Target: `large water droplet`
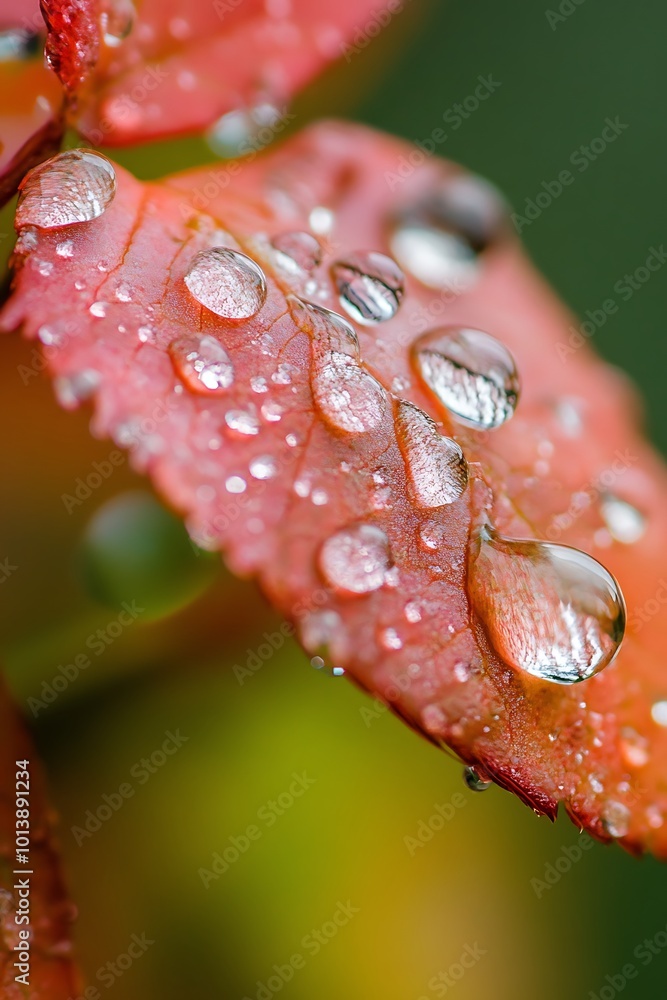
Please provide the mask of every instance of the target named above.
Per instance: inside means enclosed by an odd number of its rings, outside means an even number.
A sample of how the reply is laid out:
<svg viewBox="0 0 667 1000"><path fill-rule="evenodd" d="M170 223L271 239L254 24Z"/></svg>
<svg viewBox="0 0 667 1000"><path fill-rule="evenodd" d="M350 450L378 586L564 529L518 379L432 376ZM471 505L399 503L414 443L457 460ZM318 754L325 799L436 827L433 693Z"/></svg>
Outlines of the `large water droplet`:
<svg viewBox="0 0 667 1000"><path fill-rule="evenodd" d="M29 172L23 182L16 214L16 223L18 227L33 225L39 228L56 228L94 220L102 214L113 199L116 189L115 171L110 161L98 153L85 149L72 149L53 156Z"/></svg>
<svg viewBox="0 0 667 1000"><path fill-rule="evenodd" d="M351 434L368 433L380 425L386 412L387 394L381 384L352 358L334 351L326 362L316 362L313 369L312 386L315 402L328 423L336 429Z"/></svg>
<svg viewBox="0 0 667 1000"><path fill-rule="evenodd" d="M519 379L512 354L495 338L477 329L443 327L419 338L412 347L412 360L418 374L437 399L459 422L476 429L490 430L499 426L513 415L519 398Z"/></svg>
<svg viewBox="0 0 667 1000"><path fill-rule="evenodd" d="M189 335L176 339L169 345L169 351L174 368L177 373L191 390L201 394L224 393L234 382L234 373L231 361L223 346L212 336Z"/></svg>
<svg viewBox="0 0 667 1000"><path fill-rule="evenodd" d="M379 589L385 581L385 576L390 567L390 549L386 533L376 526L369 524L358 524L340 530L324 542L319 552L319 567L325 579L329 585L345 593L354 594L366 594Z"/></svg>
<svg viewBox="0 0 667 1000"><path fill-rule="evenodd" d="M473 766L466 766L463 771L463 778L465 783L470 790L477 792L485 791L491 787L493 782L480 767Z"/></svg>
<svg viewBox="0 0 667 1000"><path fill-rule="evenodd" d="M455 293L462 293L476 280L479 270L479 256L488 248L502 238L506 227L507 207L496 189L483 179L473 176L461 176L443 182L440 187L401 209L393 218L390 245L392 252L401 266L429 288L445 288Z"/></svg>
<svg viewBox="0 0 667 1000"><path fill-rule="evenodd" d="M469 582L471 598L497 652L509 664L542 679L564 684L585 680L609 665L618 651L624 635L626 615L623 595L614 577L599 563L587 554L565 545L529 540L516 540L504 537L488 526L480 530L478 554L471 559Z"/></svg>
<svg viewBox="0 0 667 1000"><path fill-rule="evenodd" d="M404 293L404 276L400 269L392 259L378 252L357 252L337 261L331 267L332 276L338 292L341 304L348 314L357 322L364 325L371 325L391 319L396 313Z"/></svg>
<svg viewBox="0 0 667 1000"><path fill-rule="evenodd" d="M291 231L278 234L271 240L271 244L278 253L280 262L288 270L294 273L312 271L321 263L322 255L322 249L317 239L308 232L300 231Z"/></svg>
<svg viewBox="0 0 667 1000"><path fill-rule="evenodd" d="M265 277L260 267L250 258L244 254L228 248L216 247L197 252L184 279L188 288L197 301L222 318L238 320L250 318L260 310L266 300L267 292Z"/></svg>
<svg viewBox="0 0 667 1000"><path fill-rule="evenodd" d="M424 507L432 508L450 504L459 498L465 490L468 482L468 467L460 446L452 439L440 434L434 421L423 411L410 402L399 401L397 405L396 424L398 442L405 459L406 467L417 501Z"/></svg>

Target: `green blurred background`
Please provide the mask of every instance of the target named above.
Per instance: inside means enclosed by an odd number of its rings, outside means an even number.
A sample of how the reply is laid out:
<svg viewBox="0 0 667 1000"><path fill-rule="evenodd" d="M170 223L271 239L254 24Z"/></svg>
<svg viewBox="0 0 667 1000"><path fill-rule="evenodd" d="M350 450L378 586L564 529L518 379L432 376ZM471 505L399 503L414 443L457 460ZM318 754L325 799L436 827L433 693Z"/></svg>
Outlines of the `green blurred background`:
<svg viewBox="0 0 667 1000"><path fill-rule="evenodd" d="M0 555L17 567L1 589L2 649L15 693L29 716L50 777L73 896L79 905L78 946L88 977L126 950L133 933L155 942L108 990L124 1000L181 997L416 1000L454 994L458 1000L613 997L621 968L630 961L640 971L622 990L624 997L651 1000L665 995L667 947L644 965L634 950L667 928L667 871L651 859L638 860L596 845L548 888L538 885L579 835L566 820L549 825L497 788L478 796L463 787L458 765L423 742L344 681L315 672L290 642L241 685L232 668L280 625L250 585L231 580L217 562L190 547L180 526L151 500L125 463L69 515L60 498L114 449L88 437L87 414L63 414L36 368L32 347L10 337L3 345L2 393L5 493L0 531ZM299 125L321 114L346 115L415 140L427 138L447 110L473 92L480 76L491 76L502 85L443 145L442 153L495 180L518 210L568 164L572 152L599 135L607 116L630 126L522 236L541 269L577 313L596 308L664 237L664 44L667 10L655 1L634 9L619 0L561 4L573 13L550 26L545 7L532 3L452 0L448 3L410 3L383 34L350 63L333 69L297 102ZM645 397L649 433L663 450L667 445L666 345L662 329L667 290L659 272L594 336L597 349L632 375ZM88 636L115 621L121 600L135 600L147 610L43 709L33 702L85 646ZM210 157L202 140L180 140L114 155L144 177L186 167ZM136 793L80 845L72 832L126 781ZM149 773L137 762L159 750L167 732L178 730L188 741ZM209 878L215 852L232 859L250 824L260 832L220 876ZM439 807L450 818L419 848L413 840ZM348 900L357 911L329 939L333 914ZM298 952L304 967L261 989ZM315 780L299 797L291 798L294 772ZM458 982L459 960L466 951L478 957ZM325 927L317 955L311 932ZM35 369L35 376L20 378L18 365Z"/></svg>

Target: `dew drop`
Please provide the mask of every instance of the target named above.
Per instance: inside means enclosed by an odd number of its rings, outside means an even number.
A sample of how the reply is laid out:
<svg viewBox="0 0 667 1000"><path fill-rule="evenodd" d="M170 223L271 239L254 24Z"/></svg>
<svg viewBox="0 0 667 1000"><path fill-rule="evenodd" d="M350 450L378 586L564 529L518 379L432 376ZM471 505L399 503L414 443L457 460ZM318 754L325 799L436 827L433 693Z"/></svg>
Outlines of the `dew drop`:
<svg viewBox="0 0 667 1000"><path fill-rule="evenodd" d="M337 531L323 543L319 555L319 567L328 584L344 593L353 594L366 594L379 589L385 581L385 575L390 567L390 553L389 544L386 534L377 526L369 524L358 524Z"/></svg>
<svg viewBox="0 0 667 1000"><path fill-rule="evenodd" d="M100 19L104 43L109 47L118 47L130 34L136 17L136 13L131 0L108 0Z"/></svg>
<svg viewBox="0 0 667 1000"><path fill-rule="evenodd" d="M378 252L357 252L337 261L331 266L331 271L341 304L347 313L357 322L363 325L372 325L394 318L404 293L404 274L392 259Z"/></svg>
<svg viewBox="0 0 667 1000"><path fill-rule="evenodd" d="M368 433L381 424L386 410L386 392L379 382L348 355L332 352L326 362L315 362L312 383L314 398L319 410L330 425L337 430L350 434Z"/></svg>
<svg viewBox="0 0 667 1000"><path fill-rule="evenodd" d="M247 485L245 480L240 476L234 475L227 478L225 483L225 487L228 492L232 494L240 494L245 492Z"/></svg>
<svg viewBox="0 0 667 1000"><path fill-rule="evenodd" d="M495 338L479 330L463 328L445 327L420 337L412 347L412 360L418 374L437 399L459 422L475 429L490 430L498 427L513 415L519 398L519 382L515 364L510 352Z"/></svg>
<svg viewBox="0 0 667 1000"><path fill-rule="evenodd" d="M463 780L469 789L476 792L482 792L490 788L493 783L492 781L481 768L473 766L466 766L463 770Z"/></svg>
<svg viewBox="0 0 667 1000"><path fill-rule="evenodd" d="M358 360L360 356L360 347L357 333L348 321L336 312L291 295L288 298L294 320L300 328L312 338L316 356L325 359L330 352L345 354Z"/></svg>
<svg viewBox="0 0 667 1000"><path fill-rule="evenodd" d="M310 662L312 667L322 673L332 677L344 676L345 672L344 668L339 666L330 666L321 656L314 656Z"/></svg>
<svg viewBox="0 0 667 1000"><path fill-rule="evenodd" d="M91 315L97 318L103 318L106 316L108 305L108 303L101 301L95 301L89 306L89 311Z"/></svg>
<svg viewBox="0 0 667 1000"><path fill-rule="evenodd" d="M184 279L189 290L197 301L217 315L229 319L246 319L255 315L261 308L266 300L267 290L265 277L259 266L246 255L237 251L221 247L215 247L197 252Z"/></svg>
<svg viewBox="0 0 667 1000"><path fill-rule="evenodd" d="M276 135L275 128L282 116L280 111L269 103L263 103L249 109L233 110L221 116L208 131L205 138L213 152L218 156L225 159L234 159L251 154L255 155L259 149L268 145Z"/></svg>
<svg viewBox="0 0 667 1000"><path fill-rule="evenodd" d="M101 380L99 372L93 369L87 369L75 374L58 377L54 383L54 388L59 404L67 409L74 409L82 402L88 400L98 390Z"/></svg>
<svg viewBox="0 0 667 1000"><path fill-rule="evenodd" d="M278 253L280 263L288 270L294 273L313 271L321 262L322 252L320 244L316 238L309 233L302 231L290 231L276 235L271 241L272 246Z"/></svg>
<svg viewBox="0 0 667 1000"><path fill-rule="evenodd" d="M91 221L101 216L114 197L116 189L115 171L110 161L100 154L88 149L72 149L53 156L29 172L23 182L16 214L16 227L31 225L45 229L56 228Z"/></svg>
<svg viewBox="0 0 667 1000"><path fill-rule="evenodd" d="M443 182L439 188L400 210L392 219L390 241L391 251L401 266L427 287L439 289L445 288L457 294L463 292L475 282L479 274L481 254L502 238L506 228L507 207L494 186L477 176L460 176Z"/></svg>
<svg viewBox="0 0 667 1000"><path fill-rule="evenodd" d="M396 629L390 627L381 630L379 638L382 646L388 650L400 650L403 646L403 642Z"/></svg>
<svg viewBox="0 0 667 1000"><path fill-rule="evenodd" d="M309 220L309 225L313 232L319 235L328 235L333 228L335 220L334 213L328 208L324 206L317 206L310 211Z"/></svg>
<svg viewBox="0 0 667 1000"><path fill-rule="evenodd" d="M651 710L651 717L656 724L663 727L667 727L667 700L660 700L653 703Z"/></svg>
<svg viewBox="0 0 667 1000"><path fill-rule="evenodd" d="M468 485L468 467L461 448L453 439L440 434L433 420L423 411L411 403L402 400L397 403L396 418L397 436L415 496L422 507L433 508L453 503L462 495Z"/></svg>
<svg viewBox="0 0 667 1000"><path fill-rule="evenodd" d="M605 832L610 836L616 838L624 837L628 833L631 816L629 809L621 803L612 800L605 803L602 810L602 821Z"/></svg>
<svg viewBox="0 0 667 1000"><path fill-rule="evenodd" d="M63 240L56 245L56 254L65 259L73 257L74 253L74 245L72 240Z"/></svg>
<svg viewBox="0 0 667 1000"><path fill-rule="evenodd" d="M624 635L626 614L622 592L612 575L599 563L587 554L565 545L504 537L486 525L479 534L479 552L472 558L469 574L471 598L497 652L510 665L545 680L568 684L587 679L610 664L618 651Z"/></svg>
<svg viewBox="0 0 667 1000"><path fill-rule="evenodd" d="M274 477L277 472L277 466L275 460L269 455L255 457L250 463L249 470L252 477L258 480L267 480Z"/></svg>
<svg viewBox="0 0 667 1000"><path fill-rule="evenodd" d="M624 544L632 544L640 540L646 529L646 520L644 515L629 503L608 493L601 501L601 513L608 531L614 539Z"/></svg>
<svg viewBox="0 0 667 1000"><path fill-rule="evenodd" d="M241 437L254 436L258 434L259 430L259 420L253 413L239 409L231 409L225 415L225 423L228 429L236 435Z"/></svg>
<svg viewBox="0 0 667 1000"><path fill-rule="evenodd" d="M169 352L175 371L190 389L201 394L222 393L231 386L234 380L233 366L223 346L213 337L194 334L177 338L169 346Z"/></svg>

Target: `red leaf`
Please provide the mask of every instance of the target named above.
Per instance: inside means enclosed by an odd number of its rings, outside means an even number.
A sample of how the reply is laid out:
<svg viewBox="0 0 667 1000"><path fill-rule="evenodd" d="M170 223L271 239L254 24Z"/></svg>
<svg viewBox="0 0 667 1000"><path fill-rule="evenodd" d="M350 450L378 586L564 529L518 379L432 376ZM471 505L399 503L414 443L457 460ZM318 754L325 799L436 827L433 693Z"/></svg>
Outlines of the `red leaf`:
<svg viewBox="0 0 667 1000"><path fill-rule="evenodd" d="M0 861L0 994L4 1000L20 1000L28 995L53 1000L67 1000L80 992L81 981L71 959L71 927L75 911L66 894L58 856L54 843L53 818L46 804L43 779L25 728L9 699L4 683L0 682ZM27 865L17 862L17 815L24 823L17 796L29 799L30 827ZM20 931L30 931L28 988L15 977L25 975L25 969L17 968L24 945ZM15 923L16 915L23 919L27 913L30 922ZM30 899L28 911L21 902L21 897ZM29 898L22 889L28 881Z"/></svg>
<svg viewBox="0 0 667 1000"><path fill-rule="evenodd" d="M435 159L413 170L408 146L357 127L322 124L251 164L210 167L145 186L117 168L118 194L97 219L75 183L87 161L55 161L68 193L57 211L90 221L54 229L38 228L55 214L43 168L28 178L18 218L21 229L16 290L2 323L42 339L63 405L95 396L94 432L125 444L165 497L185 514L195 539L223 550L239 574L255 574L275 604L296 623L307 650L327 655L435 744L445 743L536 808L553 817L559 804L596 836L667 856L665 627L657 611L666 597L663 560L667 530L665 468L636 432L634 397L621 377L572 338L571 319L530 267L503 224L498 202L482 184ZM551 566L536 559L535 547L483 546L487 519L507 537L557 539L599 556L623 585L630 612L628 634L615 663L579 685L554 684L506 662L524 654L530 669L549 621L536 594L549 591ZM427 352L409 360L417 336L442 325L486 330L512 349L521 375L522 395L515 418L490 433L464 427L441 406L416 372L446 363ZM500 347L477 342L474 351L494 352L495 381L482 386L488 427L508 414L518 387ZM357 327L363 361L359 361L350 324L302 306L290 293L339 310L328 267L342 257L334 272L357 318L374 309L385 322ZM588 617L578 616L579 659L608 658L609 637ZM392 251L409 267L403 300L394 267L378 255L361 261L373 278L358 285L360 251ZM312 237L284 234L328 228L321 267ZM461 410L480 399L480 385L467 393L448 401ZM267 275L267 297L254 264L228 250L247 253ZM469 286L457 295L446 285L453 272ZM576 596L585 605L595 596L589 582ZM468 459L469 487L454 440ZM554 640L554 657L563 653L560 632ZM300 270L284 249L313 271ZM277 236L282 257L268 243Z"/></svg>

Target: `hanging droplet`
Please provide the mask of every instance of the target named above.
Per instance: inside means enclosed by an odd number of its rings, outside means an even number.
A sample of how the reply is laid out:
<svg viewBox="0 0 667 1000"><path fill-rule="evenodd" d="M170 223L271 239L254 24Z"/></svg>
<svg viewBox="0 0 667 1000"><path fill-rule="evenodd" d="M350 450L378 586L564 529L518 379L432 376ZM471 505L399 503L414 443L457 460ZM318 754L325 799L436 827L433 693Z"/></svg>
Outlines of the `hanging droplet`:
<svg viewBox="0 0 667 1000"><path fill-rule="evenodd" d="M390 550L387 536L379 527L369 524L358 524L338 531L324 542L319 552L319 567L328 584L344 593L355 594L366 594L379 589L385 581L385 575L390 568Z"/></svg>
<svg viewBox="0 0 667 1000"><path fill-rule="evenodd" d="M412 347L412 360L418 374L437 399L459 422L478 430L490 430L498 427L514 414L519 398L519 379L512 354L495 338L477 329L443 327L419 338Z"/></svg>
<svg viewBox="0 0 667 1000"><path fill-rule="evenodd" d="M479 551L471 560L469 575L469 592L476 610L498 655L510 665L545 680L566 684L585 680L609 665L617 653L624 635L626 615L623 595L615 579L602 565L585 553L565 545L528 540L516 540L504 537L488 525L479 532Z"/></svg>
<svg viewBox="0 0 667 1000"><path fill-rule="evenodd" d="M223 393L231 386L234 380L233 366L225 349L216 339L210 336L190 335L176 339L169 346L169 352L175 371L190 389L200 394Z"/></svg>
<svg viewBox="0 0 667 1000"><path fill-rule="evenodd" d="M478 277L480 266L480 255L503 238L507 227L507 206L495 188L481 177L463 175L445 181L436 189L414 203L401 208L391 221L390 247L393 254L401 266L427 287L448 290L458 294L470 287Z"/></svg>
<svg viewBox="0 0 667 1000"><path fill-rule="evenodd" d="M477 792L481 792L485 791L492 786L493 782L480 767L474 766L465 766L463 772L463 778L465 783L470 790Z"/></svg>
<svg viewBox="0 0 667 1000"><path fill-rule="evenodd" d="M614 539L624 544L632 544L636 542L643 536L646 526L646 518L633 505L611 494L606 494L601 501L601 513L609 532Z"/></svg>
<svg viewBox="0 0 667 1000"><path fill-rule="evenodd" d="M317 239L309 233L304 231L291 231L278 234L271 240L272 247L278 252L279 260L287 270L295 273L312 271L321 263L322 255L322 248Z"/></svg>
<svg viewBox="0 0 667 1000"><path fill-rule="evenodd" d="M100 18L100 22L104 43L109 47L117 47L129 36L135 21L136 13L133 3L129 0L107 0Z"/></svg>
<svg viewBox="0 0 667 1000"><path fill-rule="evenodd" d="M397 311L404 293L404 274L392 259L378 252L357 252L337 261L331 266L331 271L341 304L347 313L358 323L364 325L372 325L392 319Z"/></svg>
<svg viewBox="0 0 667 1000"><path fill-rule="evenodd" d="M420 505L430 508L438 507L453 503L462 495L468 485L468 467L460 446L452 439L440 434L434 421L423 411L413 404L402 400L397 403L396 421L397 437L416 499Z"/></svg>
<svg viewBox="0 0 667 1000"><path fill-rule="evenodd" d="M186 285L196 300L217 315L227 319L239 320L253 317L263 306L267 296L266 280L261 268L249 257L237 251L222 247L216 247L197 252L184 279Z"/></svg>
<svg viewBox="0 0 667 1000"><path fill-rule="evenodd" d="M18 228L29 225L45 229L61 227L91 221L101 216L114 197L116 189L115 171L110 161L100 154L88 149L72 149L61 153L43 162L28 173L22 183L19 201L16 212L16 224Z"/></svg>

